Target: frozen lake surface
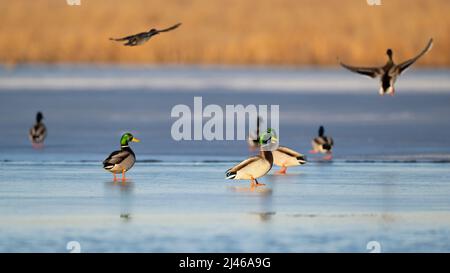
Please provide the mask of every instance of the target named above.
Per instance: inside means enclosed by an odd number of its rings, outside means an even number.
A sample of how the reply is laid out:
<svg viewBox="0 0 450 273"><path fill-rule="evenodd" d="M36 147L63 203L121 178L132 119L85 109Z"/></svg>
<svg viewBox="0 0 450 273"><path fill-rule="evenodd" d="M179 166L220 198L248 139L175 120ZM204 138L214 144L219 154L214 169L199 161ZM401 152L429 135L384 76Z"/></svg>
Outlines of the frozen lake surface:
<svg viewBox="0 0 450 273"><path fill-rule="evenodd" d="M328 70L192 68L19 67L14 70L0 70L0 123L2 130L0 147L0 252L67 252L66 245L69 241L78 241L83 252L368 252L366 246L369 241L379 241L382 252L450 252L450 96L449 71L409 71L399 81L396 97L378 97L377 82L340 71ZM228 104L274 104L280 106L280 143L306 154L319 125L323 124L336 143L334 162L324 163L316 156L308 155L309 164L288 170L288 176L269 175L259 180L268 185L253 192L248 190L248 182L224 180L224 171L250 154L244 141L173 141L170 134L172 106L179 104L193 105L193 96L202 96L204 104L216 104L223 107ZM128 174L130 181L126 184L112 182L112 176L101 168L101 160L118 147L120 135L125 131L130 131L143 141L132 145L139 161ZM38 110L43 111L49 134L44 150L32 150L27 139L27 132Z"/></svg>

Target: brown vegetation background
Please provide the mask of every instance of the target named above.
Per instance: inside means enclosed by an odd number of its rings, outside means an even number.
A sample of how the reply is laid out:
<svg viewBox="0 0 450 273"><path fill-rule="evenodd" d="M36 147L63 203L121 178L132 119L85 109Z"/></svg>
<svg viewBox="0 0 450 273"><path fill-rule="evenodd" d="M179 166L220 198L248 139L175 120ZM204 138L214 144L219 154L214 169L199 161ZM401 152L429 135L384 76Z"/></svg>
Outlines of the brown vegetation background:
<svg viewBox="0 0 450 273"><path fill-rule="evenodd" d="M435 45L432 51L420 61L420 65L431 66L448 66L450 62L450 0L382 0L382 6L369 6L365 0L82 0L82 6L68 6L65 0L0 0L0 63L12 64L33 62L48 63L92 62L99 63L154 63L199 64L335 65L337 56L349 63L362 64L382 64L385 60L384 53L387 47L393 47L397 60L411 57L423 48L430 37L435 37ZM108 40L112 37L122 36L148 30L153 27L164 28L178 22L184 23L178 30L159 35L143 46L130 48Z"/></svg>

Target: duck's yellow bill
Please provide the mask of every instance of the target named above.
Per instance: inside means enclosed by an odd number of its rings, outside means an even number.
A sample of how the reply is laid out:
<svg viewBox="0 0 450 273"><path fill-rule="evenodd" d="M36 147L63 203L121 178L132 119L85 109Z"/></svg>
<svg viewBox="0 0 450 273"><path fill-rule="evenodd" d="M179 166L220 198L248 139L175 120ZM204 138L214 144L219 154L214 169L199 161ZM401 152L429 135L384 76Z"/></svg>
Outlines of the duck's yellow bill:
<svg viewBox="0 0 450 273"><path fill-rule="evenodd" d="M132 142L140 142L140 140L136 138L133 137Z"/></svg>

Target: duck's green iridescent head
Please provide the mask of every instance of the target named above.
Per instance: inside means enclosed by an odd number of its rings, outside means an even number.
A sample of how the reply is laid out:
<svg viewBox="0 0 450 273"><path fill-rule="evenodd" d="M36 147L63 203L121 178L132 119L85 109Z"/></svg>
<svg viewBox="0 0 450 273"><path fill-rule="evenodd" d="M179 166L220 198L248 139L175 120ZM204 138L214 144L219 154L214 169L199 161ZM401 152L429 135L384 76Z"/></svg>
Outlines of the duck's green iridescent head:
<svg viewBox="0 0 450 273"><path fill-rule="evenodd" d="M271 129L273 128L268 128L266 132L261 133L259 137L259 144L261 145L265 144L276 143L278 140L275 130Z"/></svg>
<svg viewBox="0 0 450 273"><path fill-rule="evenodd" d="M140 140L136 138L130 133L126 133L122 135L121 139L120 143L121 141L121 146L125 146L128 145L129 142L140 142Z"/></svg>

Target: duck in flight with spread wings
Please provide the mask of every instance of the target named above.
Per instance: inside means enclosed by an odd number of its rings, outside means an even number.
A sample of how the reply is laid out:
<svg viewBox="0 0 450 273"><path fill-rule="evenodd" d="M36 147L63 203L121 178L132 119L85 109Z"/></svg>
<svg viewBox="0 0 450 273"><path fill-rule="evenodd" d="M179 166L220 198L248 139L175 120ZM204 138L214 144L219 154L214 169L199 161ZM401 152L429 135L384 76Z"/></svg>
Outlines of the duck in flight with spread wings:
<svg viewBox="0 0 450 273"><path fill-rule="evenodd" d="M173 30L177 28L182 24L180 23L179 23L175 25L165 29L158 30L153 28L147 32L144 32L124 37L120 38L109 38L111 39L109 40L122 42L125 41L124 46L134 46L141 45L148 41L149 39L158 34L162 32L167 32Z"/></svg>
<svg viewBox="0 0 450 273"><path fill-rule="evenodd" d="M341 62L340 61L340 65L349 70L353 72L365 75L374 78L379 78L381 82L381 87L378 94L383 95L388 94L392 96L395 94L394 84L398 76L413 64L431 49L433 44L433 39L430 39L426 47L416 56L399 64L395 64L393 60L393 52L391 49L387 49L386 53L388 57L388 61L384 66L380 67L357 67L348 65Z"/></svg>

